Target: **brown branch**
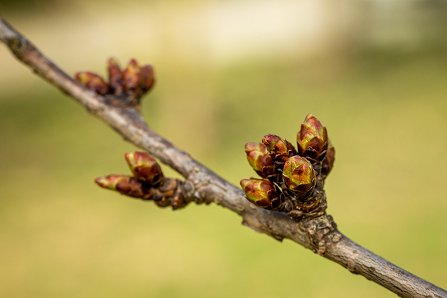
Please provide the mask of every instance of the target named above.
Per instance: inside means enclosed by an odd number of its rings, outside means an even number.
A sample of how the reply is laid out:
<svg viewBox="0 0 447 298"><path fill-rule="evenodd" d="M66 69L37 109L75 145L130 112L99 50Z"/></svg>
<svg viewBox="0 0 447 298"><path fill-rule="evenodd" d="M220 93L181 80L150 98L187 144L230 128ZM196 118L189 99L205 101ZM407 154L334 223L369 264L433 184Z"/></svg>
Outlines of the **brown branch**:
<svg viewBox="0 0 447 298"><path fill-rule="evenodd" d="M339 232L331 216L325 214L311 219L293 220L283 213L266 210L256 207L245 199L241 190L228 182L195 160L187 153L179 149L167 140L150 129L142 117L134 108L111 105L106 98L88 90L74 80L42 54L35 46L5 21L0 18L0 38L18 59L29 66L35 73L75 99L91 113L104 121L130 142L150 153L182 175L185 179L184 189L189 197L197 203L215 203L235 212L243 218L243 224L257 231L271 236L279 240L287 238L343 266L353 273L359 274L381 285L402 297L447 297L446 291L398 267L357 244Z"/></svg>

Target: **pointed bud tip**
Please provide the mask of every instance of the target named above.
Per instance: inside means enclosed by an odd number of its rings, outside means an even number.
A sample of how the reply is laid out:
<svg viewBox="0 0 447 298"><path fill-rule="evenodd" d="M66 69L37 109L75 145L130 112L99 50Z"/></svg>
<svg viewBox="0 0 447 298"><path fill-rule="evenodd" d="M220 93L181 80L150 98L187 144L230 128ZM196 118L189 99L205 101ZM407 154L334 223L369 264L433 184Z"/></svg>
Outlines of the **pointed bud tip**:
<svg viewBox="0 0 447 298"><path fill-rule="evenodd" d="M310 119L314 118L318 120L312 113L308 113L305 117L304 122L308 122Z"/></svg>
<svg viewBox="0 0 447 298"><path fill-rule="evenodd" d="M310 114L307 114L304 120L303 124L313 130L317 134L323 134L323 129L325 128L321 122L317 117L312 114L308 113Z"/></svg>
<svg viewBox="0 0 447 298"><path fill-rule="evenodd" d="M110 57L107 61L107 63L110 67L110 65L117 66L119 65L118 60L116 58L112 57Z"/></svg>
<svg viewBox="0 0 447 298"><path fill-rule="evenodd" d="M93 78L98 76L100 76L95 73L88 71L79 71L75 73L75 79L84 84L88 83Z"/></svg>
<svg viewBox="0 0 447 298"><path fill-rule="evenodd" d="M142 151L137 151L133 152L128 152L124 154L124 156L126 160L131 166L133 165L135 166L145 164L145 165L149 164L151 165L155 163L157 163L155 159L151 155L146 152Z"/></svg>
<svg viewBox="0 0 447 298"><path fill-rule="evenodd" d="M84 72L79 72L75 73L75 79L89 89L94 91L99 94L103 95L107 94L109 87L102 77L99 75L93 72L87 71L82 71Z"/></svg>
<svg viewBox="0 0 447 298"><path fill-rule="evenodd" d="M128 63L127 68L139 68L139 66L137 60L135 58L131 58Z"/></svg>
<svg viewBox="0 0 447 298"><path fill-rule="evenodd" d="M265 145L272 156L281 157L282 160L290 156L288 155L290 154L296 154L296 150L293 145L286 140L276 135L270 134L263 136L262 143ZM276 161L279 158L275 158Z"/></svg>
<svg viewBox="0 0 447 298"><path fill-rule="evenodd" d="M264 136L261 141L263 144L267 146L268 150L273 150L275 146L277 143L282 141L282 138L276 135L272 134L268 134Z"/></svg>
<svg viewBox="0 0 447 298"><path fill-rule="evenodd" d="M116 190L116 187L119 182L129 180L130 177L122 175L114 174L113 174L105 176L99 177L95 179L95 183L99 185L101 187L107 189Z"/></svg>
<svg viewBox="0 0 447 298"><path fill-rule="evenodd" d="M101 187L106 188L107 188L108 183L107 180L106 176L103 176L99 177L95 179L95 183Z"/></svg>

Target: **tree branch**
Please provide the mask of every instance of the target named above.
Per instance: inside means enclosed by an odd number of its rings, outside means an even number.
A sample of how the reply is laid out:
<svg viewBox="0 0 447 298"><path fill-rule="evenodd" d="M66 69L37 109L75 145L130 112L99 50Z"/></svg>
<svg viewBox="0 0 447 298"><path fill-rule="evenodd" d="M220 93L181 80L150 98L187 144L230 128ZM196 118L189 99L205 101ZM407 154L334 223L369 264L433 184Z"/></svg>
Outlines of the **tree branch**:
<svg viewBox="0 0 447 298"><path fill-rule="evenodd" d="M246 199L240 188L231 184L178 148L150 128L135 108L116 105L111 104L108 99L89 90L73 79L47 58L29 41L4 20L0 18L0 39L20 61L29 66L35 73L75 99L91 113L105 122L127 140L150 153L161 161L175 170L185 178L184 188L188 197L196 203L214 203L226 208L240 215L243 219L243 224L257 231L268 235L278 240L289 239L343 266L353 273L361 275L381 285L402 297L447 297L446 291L406 271L378 256L357 244L339 232L331 216L325 214L317 217L298 220L291 219L285 213L272 211L256 207Z"/></svg>

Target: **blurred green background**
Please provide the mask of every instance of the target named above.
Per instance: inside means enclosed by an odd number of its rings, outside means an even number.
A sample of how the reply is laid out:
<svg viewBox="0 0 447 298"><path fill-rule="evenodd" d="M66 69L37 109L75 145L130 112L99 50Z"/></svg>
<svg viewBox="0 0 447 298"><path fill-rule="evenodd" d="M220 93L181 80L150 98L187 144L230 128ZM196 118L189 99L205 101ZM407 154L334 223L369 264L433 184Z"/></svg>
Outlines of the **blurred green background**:
<svg viewBox="0 0 447 298"><path fill-rule="evenodd" d="M329 209L343 232L372 251L443 288L447 288L447 196L445 186L447 131L447 8L446 1L326 1L322 0L236 1L31 1L1 0L0 13L68 72L88 69L104 73L106 59L112 55L125 63L132 57L154 65L158 80L155 90L144 100L143 112L153 128L233 183L252 175L243 152L244 142L258 140L266 133L276 133L293 141L300 122L310 112L318 116L327 127L337 151L335 167L327 182ZM217 206L190 206L178 212L159 209L152 204L126 198L98 188L92 183L95 177L110 173L128 173L122 154L135 148L71 100L14 60L5 47L0 46L0 253L0 297L386 297L395 297L390 292L288 241L281 243L241 226L239 217Z"/></svg>

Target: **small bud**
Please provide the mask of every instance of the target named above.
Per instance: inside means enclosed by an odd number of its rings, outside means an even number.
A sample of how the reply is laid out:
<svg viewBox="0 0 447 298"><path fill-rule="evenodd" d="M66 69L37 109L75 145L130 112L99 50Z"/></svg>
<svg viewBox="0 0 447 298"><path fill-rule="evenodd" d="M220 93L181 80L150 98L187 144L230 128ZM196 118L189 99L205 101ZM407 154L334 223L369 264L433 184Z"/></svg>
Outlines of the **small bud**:
<svg viewBox="0 0 447 298"><path fill-rule="evenodd" d="M321 160L326 152L328 144L328 137L326 129L316 117L311 114L308 114L305 119L303 125L302 123L301 128L297 135L297 143L300 155L314 159Z"/></svg>
<svg viewBox="0 0 447 298"><path fill-rule="evenodd" d="M111 58L108 61L108 68L107 66L108 75L109 85L112 90L112 92L115 96L119 96L123 95L123 74L121 69L118 63L115 59Z"/></svg>
<svg viewBox="0 0 447 298"><path fill-rule="evenodd" d="M268 151L276 151L280 153L286 152L288 150L287 149L281 137L272 134L268 134L263 137L262 142L265 146L266 145Z"/></svg>
<svg viewBox="0 0 447 298"><path fill-rule="evenodd" d="M272 200L278 197L278 193L276 192L275 187L273 183L266 179L261 179L252 178L248 179L241 179L240 184L245 193L247 198L256 205L261 207L268 208L272 206Z"/></svg>
<svg viewBox="0 0 447 298"><path fill-rule="evenodd" d="M141 95L140 80L140 68L138 65L137 61L135 59L131 59L128 64L126 68L123 71L123 84L124 90L126 94L129 98L137 100Z"/></svg>
<svg viewBox="0 0 447 298"><path fill-rule="evenodd" d="M78 80L78 81L89 89L94 91L96 93L102 95L104 95L108 93L108 86L106 82L104 81L102 77L95 73L86 71L87 72L77 72L75 75L76 80Z"/></svg>
<svg viewBox="0 0 447 298"><path fill-rule="evenodd" d="M144 65L144 66L140 68L140 87L143 94L149 91L153 86L155 82L155 78L153 69L151 65Z"/></svg>
<svg viewBox="0 0 447 298"><path fill-rule="evenodd" d="M132 197L145 199L149 199L151 194L150 195L150 190L146 188L143 184L143 182L134 177L127 176L121 175L107 175L109 176L98 177L95 181L100 187L116 191L122 194Z"/></svg>
<svg viewBox="0 0 447 298"><path fill-rule="evenodd" d="M272 134L268 134L263 137L262 142L267 148L275 162L276 161L284 162L291 156L296 155L296 151L292 144L278 136Z"/></svg>
<svg viewBox="0 0 447 298"><path fill-rule="evenodd" d="M245 146L245 150L247 157L247 159L251 167L255 170L257 174L264 178L268 177L270 175L274 174L274 167L272 158L268 152L267 148L264 144L260 143L249 142Z"/></svg>
<svg viewBox="0 0 447 298"><path fill-rule="evenodd" d="M329 139L327 152L324 159L323 158L321 173L325 176L327 176L329 174L333 167L335 159L335 149Z"/></svg>
<svg viewBox="0 0 447 298"><path fill-rule="evenodd" d="M163 177L163 174L160 166L154 158L145 152L131 152L125 154L125 158L128 164L130 169L135 177L141 180L146 181L152 186L158 184Z"/></svg>
<svg viewBox="0 0 447 298"><path fill-rule="evenodd" d="M302 198L307 194L314 188L316 181L315 176L315 172L310 162L305 158L297 155L289 158L286 162L284 166L283 175L283 179L285 184L287 188Z"/></svg>

